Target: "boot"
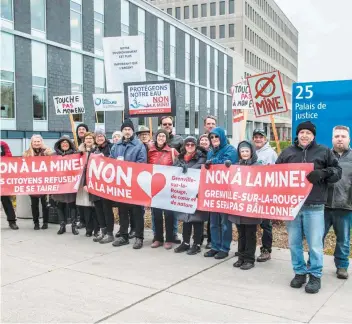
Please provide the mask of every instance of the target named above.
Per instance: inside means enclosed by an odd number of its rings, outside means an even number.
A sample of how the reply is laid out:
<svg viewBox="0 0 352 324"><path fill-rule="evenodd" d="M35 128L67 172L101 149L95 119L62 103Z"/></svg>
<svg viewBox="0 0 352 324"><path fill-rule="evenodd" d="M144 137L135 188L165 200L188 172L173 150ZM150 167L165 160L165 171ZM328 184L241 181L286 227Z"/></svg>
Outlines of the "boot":
<svg viewBox="0 0 352 324"><path fill-rule="evenodd" d="M100 244L105 244L110 243L114 241L114 238L113 233L107 233L102 240L99 241Z"/></svg>
<svg viewBox="0 0 352 324"><path fill-rule="evenodd" d="M338 268L336 272L338 280L339 279L348 279L348 273L346 268Z"/></svg>
<svg viewBox="0 0 352 324"><path fill-rule="evenodd" d="M78 235L79 233L78 228L76 224L76 215L77 217L76 210L74 209L70 209L71 223L72 224L71 227L73 235Z"/></svg>
<svg viewBox="0 0 352 324"><path fill-rule="evenodd" d="M79 233L78 229L77 228L76 224L72 224L72 227L71 225L73 235L78 235Z"/></svg>
<svg viewBox="0 0 352 324"><path fill-rule="evenodd" d="M17 222L9 222L9 227L13 230L18 230L19 228L16 223Z"/></svg>
<svg viewBox="0 0 352 324"><path fill-rule="evenodd" d="M100 242L105 236L107 232L106 228L101 228L101 234L93 238L93 241L96 242Z"/></svg>
<svg viewBox="0 0 352 324"><path fill-rule="evenodd" d="M60 225L59 232L58 230L57 234L60 235L66 232L66 223L62 222Z"/></svg>
<svg viewBox="0 0 352 324"><path fill-rule="evenodd" d="M143 239L140 238L136 238L135 242L133 246L133 249L141 249L143 246Z"/></svg>
<svg viewBox="0 0 352 324"><path fill-rule="evenodd" d="M187 252L188 255L194 255L201 252L201 250L200 245L194 244L192 246Z"/></svg>
<svg viewBox="0 0 352 324"><path fill-rule="evenodd" d="M301 288L306 282L307 276L304 274L295 274L295 277L291 280L290 285L293 288Z"/></svg>
<svg viewBox="0 0 352 324"><path fill-rule="evenodd" d="M321 287L321 279L314 276L310 274L309 276L309 280L305 288L306 293L314 294L319 292L319 291Z"/></svg>
<svg viewBox="0 0 352 324"><path fill-rule="evenodd" d="M48 223L43 223L42 227L40 228L44 230L47 229L48 229Z"/></svg>
<svg viewBox="0 0 352 324"><path fill-rule="evenodd" d="M35 223L34 230L40 230L40 228L39 223Z"/></svg>

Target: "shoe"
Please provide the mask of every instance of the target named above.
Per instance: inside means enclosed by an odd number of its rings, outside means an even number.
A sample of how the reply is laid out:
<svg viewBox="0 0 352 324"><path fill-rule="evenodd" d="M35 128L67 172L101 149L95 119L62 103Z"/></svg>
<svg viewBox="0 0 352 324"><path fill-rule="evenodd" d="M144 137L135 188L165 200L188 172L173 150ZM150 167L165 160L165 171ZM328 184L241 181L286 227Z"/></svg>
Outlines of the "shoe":
<svg viewBox="0 0 352 324"><path fill-rule="evenodd" d="M201 250L200 245L194 244L192 246L187 252L188 255L196 255L196 254L201 252Z"/></svg>
<svg viewBox="0 0 352 324"><path fill-rule="evenodd" d="M121 237L120 231L119 231L115 234L115 238L117 238Z"/></svg>
<svg viewBox="0 0 352 324"><path fill-rule="evenodd" d="M10 221L9 226L12 230L18 230L19 228L16 223L17 222L11 222Z"/></svg>
<svg viewBox="0 0 352 324"><path fill-rule="evenodd" d="M237 256L239 256L239 252L237 252L239 251L235 252L235 256L239 257Z"/></svg>
<svg viewBox="0 0 352 324"><path fill-rule="evenodd" d="M319 290L321 287L321 279L316 277L312 275L309 275L309 280L305 288L306 293L314 294L319 292Z"/></svg>
<svg viewBox="0 0 352 324"><path fill-rule="evenodd" d="M233 267L238 268L239 268L244 264L244 260L238 259L233 265Z"/></svg>
<svg viewBox="0 0 352 324"><path fill-rule="evenodd" d="M155 240L152 244L151 247L152 248L157 248L163 245L163 242Z"/></svg>
<svg viewBox="0 0 352 324"><path fill-rule="evenodd" d="M296 274L294 278L291 280L290 285L293 288L301 288L302 286L302 285L306 283L306 275Z"/></svg>
<svg viewBox="0 0 352 324"><path fill-rule="evenodd" d="M338 280L339 279L348 279L348 275L349 277L347 270L348 269L342 268L338 268L336 272Z"/></svg>
<svg viewBox="0 0 352 324"><path fill-rule="evenodd" d="M57 234L60 235L66 232L66 225L65 223L61 223L60 226L59 230L58 230Z"/></svg>
<svg viewBox="0 0 352 324"><path fill-rule="evenodd" d="M48 223L43 223L42 227L40 228L44 230L47 229L48 229Z"/></svg>
<svg viewBox="0 0 352 324"><path fill-rule="evenodd" d="M220 252L212 249L210 249L210 250L204 253L204 257L213 257L218 253Z"/></svg>
<svg viewBox="0 0 352 324"><path fill-rule="evenodd" d="M244 262L240 267L241 270L248 270L254 267L254 263L246 262Z"/></svg>
<svg viewBox="0 0 352 324"><path fill-rule="evenodd" d="M101 244L105 244L110 243L114 241L114 236L111 234L108 234L104 235L103 239L98 242Z"/></svg>
<svg viewBox="0 0 352 324"><path fill-rule="evenodd" d="M133 231L132 228L129 233L129 239L131 239L135 238L136 233L134 229Z"/></svg>
<svg viewBox="0 0 352 324"><path fill-rule="evenodd" d="M190 249L190 245L183 242L182 241L181 245L180 245L174 249L175 254L176 253L180 253L188 251Z"/></svg>
<svg viewBox="0 0 352 324"><path fill-rule="evenodd" d="M88 231L90 232L86 232L85 236L88 237L92 237L93 236L92 232Z"/></svg>
<svg viewBox="0 0 352 324"><path fill-rule="evenodd" d="M219 260L222 259L226 258L228 257L228 253L223 251L219 251L214 257L214 258Z"/></svg>
<svg viewBox="0 0 352 324"><path fill-rule="evenodd" d="M40 228L39 223L35 223L34 230L40 230Z"/></svg>
<svg viewBox="0 0 352 324"><path fill-rule="evenodd" d="M143 239L140 238L136 238L135 242L133 246L133 249L141 249L143 246Z"/></svg>
<svg viewBox="0 0 352 324"><path fill-rule="evenodd" d="M80 222L80 223L77 224L77 228L80 229L82 229L86 227L86 225L85 224Z"/></svg>
<svg viewBox="0 0 352 324"><path fill-rule="evenodd" d="M79 233L79 232L76 225L72 225L71 228L73 236L74 235L78 235Z"/></svg>
<svg viewBox="0 0 352 324"><path fill-rule="evenodd" d="M265 262L271 259L271 255L269 251L265 249L262 249L261 252L260 256L257 258L257 262Z"/></svg>
<svg viewBox="0 0 352 324"><path fill-rule="evenodd" d="M172 242L165 242L163 246L164 246L164 248L168 250L172 249Z"/></svg>
<svg viewBox="0 0 352 324"><path fill-rule="evenodd" d="M173 239L172 243L179 244L181 244L181 240L179 239L177 234L175 234L173 238Z"/></svg>
<svg viewBox="0 0 352 324"><path fill-rule="evenodd" d="M211 242L208 242L205 247L205 249L211 249Z"/></svg>
<svg viewBox="0 0 352 324"><path fill-rule="evenodd" d="M96 234L94 234L95 237L93 238L93 242L99 242L105 237L106 233L106 228L102 228L101 230L101 234L96 236Z"/></svg>
<svg viewBox="0 0 352 324"><path fill-rule="evenodd" d="M129 240L128 239L123 237L120 237L116 239L112 244L113 246L117 247L125 245L128 245L129 244Z"/></svg>

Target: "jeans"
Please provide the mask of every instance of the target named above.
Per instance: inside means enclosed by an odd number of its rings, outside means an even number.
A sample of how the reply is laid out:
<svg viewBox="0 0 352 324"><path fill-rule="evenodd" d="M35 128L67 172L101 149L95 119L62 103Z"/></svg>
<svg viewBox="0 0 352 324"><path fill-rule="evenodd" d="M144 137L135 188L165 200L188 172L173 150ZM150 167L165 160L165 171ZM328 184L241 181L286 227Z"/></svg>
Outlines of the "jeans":
<svg viewBox="0 0 352 324"><path fill-rule="evenodd" d="M255 260L256 242L257 242L256 235L257 229L257 225L253 225L241 224L240 225L236 225L238 232L238 244L239 260L243 260L244 262L248 262L254 264Z"/></svg>
<svg viewBox="0 0 352 324"><path fill-rule="evenodd" d="M266 250L270 253L272 252L272 243L273 239L272 234L272 221L268 219L264 219L260 225L263 230L262 239L262 244L261 251Z"/></svg>
<svg viewBox="0 0 352 324"><path fill-rule="evenodd" d="M48 223L49 213L46 200L46 195L45 195L38 196L30 196L31 202L31 207L34 224L39 223L39 218L40 214L39 209L39 201L41 202L42 208L43 223Z"/></svg>
<svg viewBox="0 0 352 324"><path fill-rule="evenodd" d="M230 249L230 245L232 240L232 223L228 219L228 214L210 213L210 225L212 241L211 242L213 250L218 251L222 251L228 253Z"/></svg>
<svg viewBox="0 0 352 324"><path fill-rule="evenodd" d="M16 217L12 202L10 198L10 196L1 196L1 200L5 213L7 217L7 221L10 223L16 222Z"/></svg>
<svg viewBox="0 0 352 324"><path fill-rule="evenodd" d="M166 236L165 241L168 242L173 242L174 230L174 214L172 211L164 210L156 208L152 208L152 215L154 216L155 228L155 241L164 242L163 219L165 219L165 224ZM163 216L164 213L164 218Z"/></svg>
<svg viewBox="0 0 352 324"><path fill-rule="evenodd" d="M201 243L203 232L204 222L184 222L183 225L183 242L189 244L190 244L190 241L192 232L192 228L193 228L194 234L193 238L194 244L201 245Z"/></svg>
<svg viewBox="0 0 352 324"><path fill-rule="evenodd" d="M177 217L174 217L173 226L173 233L175 237L178 233L178 221ZM155 225L154 216L152 212L152 230L155 235Z"/></svg>
<svg viewBox="0 0 352 324"><path fill-rule="evenodd" d="M347 269L349 265L350 243L350 237L352 210L336 209L332 209L326 208L324 215L325 221L325 225L324 242L326 236L329 230L332 225L336 236L336 244L334 254L334 260L336 268L343 268Z"/></svg>
<svg viewBox="0 0 352 324"><path fill-rule="evenodd" d="M135 235L136 238L144 239L144 225L143 208L142 206L129 204L121 203L118 208L119 212L120 224L120 231L121 237L125 238L127 241L129 236L128 233L130 218L131 216L134 220L135 227L134 229L136 234Z"/></svg>
<svg viewBox="0 0 352 324"><path fill-rule="evenodd" d="M304 205L299 212L296 218L292 221L287 221L286 223L288 234L288 238L291 255L291 260L295 274L310 274L317 278L321 278L323 265L323 247L324 225L324 205ZM303 245L303 239L305 235L309 247L310 265L308 269L304 258Z"/></svg>

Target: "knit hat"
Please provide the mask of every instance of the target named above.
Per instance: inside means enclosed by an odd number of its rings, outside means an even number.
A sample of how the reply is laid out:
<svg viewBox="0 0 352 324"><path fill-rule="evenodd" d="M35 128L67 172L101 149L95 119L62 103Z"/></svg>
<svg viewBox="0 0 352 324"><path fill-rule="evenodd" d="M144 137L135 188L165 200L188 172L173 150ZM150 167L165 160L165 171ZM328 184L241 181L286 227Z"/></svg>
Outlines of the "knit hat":
<svg viewBox="0 0 352 324"><path fill-rule="evenodd" d="M166 135L166 142L170 141L169 140L169 134L166 130L162 129L158 129L156 133L155 134L155 142L159 134L161 134L161 133Z"/></svg>
<svg viewBox="0 0 352 324"><path fill-rule="evenodd" d="M121 131L116 131L112 134L112 138L114 138L114 136L119 135L121 138L122 136L122 135Z"/></svg>
<svg viewBox="0 0 352 324"><path fill-rule="evenodd" d="M186 146L186 143L190 143L189 142L194 144L197 145L197 139L195 137L191 136L187 136L184 141L184 146Z"/></svg>
<svg viewBox="0 0 352 324"><path fill-rule="evenodd" d="M134 127L133 122L129 119L125 119L122 125L121 126L121 131L126 127L128 127L132 129L134 132Z"/></svg>
<svg viewBox="0 0 352 324"><path fill-rule="evenodd" d="M78 129L81 127L84 127L88 133L89 130L87 125L83 123L80 123L77 127L76 129L78 133Z"/></svg>
<svg viewBox="0 0 352 324"><path fill-rule="evenodd" d="M312 132L315 137L316 135L316 126L312 123L310 121L306 121L299 124L296 129L296 136L302 130L308 130Z"/></svg>
<svg viewBox="0 0 352 324"><path fill-rule="evenodd" d="M104 130L100 128L98 129L96 129L95 134L95 136L102 135L106 138L106 134Z"/></svg>
<svg viewBox="0 0 352 324"><path fill-rule="evenodd" d="M238 147L238 151L241 151L241 149L246 148L250 149L251 151L252 149L252 147L250 143L246 141L244 141L240 143Z"/></svg>

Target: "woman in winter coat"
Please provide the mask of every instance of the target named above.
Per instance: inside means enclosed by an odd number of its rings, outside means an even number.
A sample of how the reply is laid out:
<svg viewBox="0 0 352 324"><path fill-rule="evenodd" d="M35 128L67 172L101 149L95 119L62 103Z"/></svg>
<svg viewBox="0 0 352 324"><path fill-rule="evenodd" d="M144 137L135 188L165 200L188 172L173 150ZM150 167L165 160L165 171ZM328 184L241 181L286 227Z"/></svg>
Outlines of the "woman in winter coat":
<svg viewBox="0 0 352 324"><path fill-rule="evenodd" d="M175 149L168 146L169 135L167 131L160 128L156 133L154 143L150 143L148 154L148 163L152 164L165 165L172 166L175 160L179 153ZM172 211L164 210L156 208L152 208L152 214L154 218L155 228L155 232L154 241L151 246L152 248L156 248L161 246L164 242L163 223L163 213L165 216L166 241L164 244L165 249L172 249L173 233L174 214Z"/></svg>
<svg viewBox="0 0 352 324"><path fill-rule="evenodd" d="M88 132L83 135L84 137L83 142L79 145L78 150L81 154L87 153L86 158L86 163L83 171L80 185L77 194L76 199L76 203L80 216L85 218L86 224L86 237L91 237L95 228L94 222L98 222L94 219L95 215L94 205L90 198L87 188L86 183L86 171L87 165L90 155L96 150L95 137L94 133ZM97 235L97 231L95 229L95 234Z"/></svg>
<svg viewBox="0 0 352 324"><path fill-rule="evenodd" d="M39 223L39 218L40 214L39 209L39 201L41 202L42 208L43 222L42 229L47 229L48 225L49 211L47 205L47 195L30 195L31 203L31 207L34 224L34 230L40 230ZM43 139L41 135L35 134L31 138L29 149L23 153L23 157L33 157L48 156L52 154L52 150L48 147L44 145Z"/></svg>
<svg viewBox="0 0 352 324"><path fill-rule="evenodd" d="M208 217L208 213L196 210L194 214L190 214L175 212L174 214L178 219L183 221L183 241L174 251L177 253L186 252L190 255L195 255L201 251L200 247L203 234L204 222ZM183 172L186 173L188 168L201 169L201 167L206 161L206 156L207 152L202 148L198 146L196 138L192 136L188 136L184 141L180 154L174 164L174 166L181 167L183 168ZM190 247L190 241L193 227L194 234L192 247Z"/></svg>
<svg viewBox="0 0 352 324"><path fill-rule="evenodd" d="M57 210L59 217L61 220L59 231L56 233L60 235L66 232L67 216L66 209L68 208L71 216L72 228L72 233L77 236L79 233L77 229L76 220L76 203L75 205L76 197L76 193L67 193L65 194L60 194L52 195L52 199L57 202ZM55 143L54 148L54 153L51 155L64 156L70 155L76 153L74 144L67 135L64 135Z"/></svg>
<svg viewBox="0 0 352 324"><path fill-rule="evenodd" d="M232 265L243 270L248 270L254 267L256 246L256 239L257 225L261 223L261 219L249 217L239 216L229 216L229 221L236 224L238 232L238 252L239 256L237 261ZM258 158L255 150L251 143L247 141L242 141L238 146L239 161L238 165L256 165Z"/></svg>

